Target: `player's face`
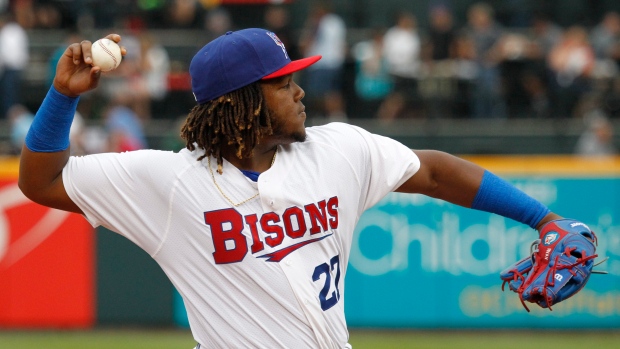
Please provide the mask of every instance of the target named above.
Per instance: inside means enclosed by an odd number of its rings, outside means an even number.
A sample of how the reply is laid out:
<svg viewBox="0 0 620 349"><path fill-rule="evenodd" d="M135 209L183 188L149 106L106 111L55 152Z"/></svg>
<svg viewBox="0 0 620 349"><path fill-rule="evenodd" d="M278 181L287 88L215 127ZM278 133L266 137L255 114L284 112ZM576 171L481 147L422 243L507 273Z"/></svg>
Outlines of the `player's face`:
<svg viewBox="0 0 620 349"><path fill-rule="evenodd" d="M281 144L285 144L295 142L303 142L306 138L305 126L304 125L306 118L305 107L301 101L305 94L302 88L293 81L292 74L278 78L261 81L261 86L267 108L271 116L273 132L272 138L276 140Z"/></svg>

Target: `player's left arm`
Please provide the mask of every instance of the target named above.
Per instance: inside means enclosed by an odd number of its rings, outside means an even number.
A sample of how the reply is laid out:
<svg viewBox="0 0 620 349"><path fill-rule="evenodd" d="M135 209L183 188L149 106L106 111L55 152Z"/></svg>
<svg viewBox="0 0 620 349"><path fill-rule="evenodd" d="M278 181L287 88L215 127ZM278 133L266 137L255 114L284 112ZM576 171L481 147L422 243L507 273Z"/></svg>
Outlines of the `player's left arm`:
<svg viewBox="0 0 620 349"><path fill-rule="evenodd" d="M475 164L444 152L432 150L414 150L420 161L420 169L396 190L398 192L422 194L466 207L470 207L475 197L484 172L483 168Z"/></svg>
<svg viewBox="0 0 620 349"><path fill-rule="evenodd" d="M494 213L525 223L537 229L545 223L562 217L548 210L545 206L505 181L476 164L441 151L431 150L414 150L420 161L420 169L395 191L406 193L418 193L466 207Z"/></svg>

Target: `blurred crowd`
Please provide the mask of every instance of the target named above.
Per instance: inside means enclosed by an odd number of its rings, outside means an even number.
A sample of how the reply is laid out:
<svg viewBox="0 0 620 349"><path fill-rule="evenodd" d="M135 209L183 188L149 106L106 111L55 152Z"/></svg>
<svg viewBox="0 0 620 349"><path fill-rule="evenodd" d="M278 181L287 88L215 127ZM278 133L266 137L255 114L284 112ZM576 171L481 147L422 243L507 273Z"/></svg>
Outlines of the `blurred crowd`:
<svg viewBox="0 0 620 349"><path fill-rule="evenodd" d="M495 21L493 9L488 4L478 3L468 8L466 25L459 28L455 27L450 8L443 6L432 7L429 12L429 28L418 28L416 17L409 13L401 13L393 27L383 32L374 33L373 38L354 46L354 55L359 67L356 79L356 91L361 98L380 102L375 117L382 118L413 117L510 118L568 118L580 115L596 105L602 107L612 118L620 115L617 98L619 90L617 76L620 59L620 16L614 12L607 13L596 26L589 28L577 25L563 28L555 24L543 13L533 14L530 28L506 28Z"/></svg>
<svg viewBox="0 0 620 349"><path fill-rule="evenodd" d="M292 59L318 54L324 58L297 77L306 93L305 102L312 117L341 121L356 118L374 118L388 121L403 118L433 119L439 118L504 119L524 118L551 119L581 118L584 122L584 134L575 149L577 153L614 153L612 119L620 117L620 13L609 11L589 25L577 24L560 26L545 12L530 13L519 27L499 23L492 6L483 2L469 5L464 19L458 22L449 1L431 1L425 17L401 10L388 26L355 28L345 22L345 16L334 9L331 1L310 1L304 18L292 18L287 1L272 1L262 12L262 26L275 32L284 43ZM0 117L9 120L12 130L9 152L18 152L35 110L28 110L23 103L22 73L29 61L28 30L56 29L70 32L49 59L47 86L51 83L57 61L68 43L82 41L83 33L98 29L111 29L122 34L128 53L118 69L105 75L98 90L83 98L76 116L75 153L130 150L148 147L143 126L164 111L172 93L178 91L191 96L185 67L170 59L170 50L151 33L152 28L202 31L204 41L196 44L196 50L213 38L240 27L221 0L171 0L113 1L114 7L103 1L0 0ZM171 134L169 148L174 149L183 146L176 134ZM93 114L103 121L97 126L87 126ZM184 113L177 113L171 117L183 119Z"/></svg>

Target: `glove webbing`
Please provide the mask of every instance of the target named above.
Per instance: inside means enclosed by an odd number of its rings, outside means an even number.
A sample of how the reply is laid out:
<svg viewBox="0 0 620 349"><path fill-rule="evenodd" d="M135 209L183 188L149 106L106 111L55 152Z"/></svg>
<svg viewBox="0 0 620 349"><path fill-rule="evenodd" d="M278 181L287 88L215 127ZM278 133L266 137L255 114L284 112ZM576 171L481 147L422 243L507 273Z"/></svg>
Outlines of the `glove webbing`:
<svg viewBox="0 0 620 349"><path fill-rule="evenodd" d="M599 256L596 254L589 256L584 256L577 259L575 263L569 264L560 264L559 261L561 254L556 256L553 267L548 270L545 279L545 284L543 287L543 296L548 307L551 312L552 310L550 300L548 296L548 287L555 287L555 279L553 276L551 282L549 282L549 276L555 274L557 270L568 269L573 276L577 273L570 269L582 263L585 267L585 262L592 259L594 259ZM571 248L567 246L564 252L565 255L569 256L577 247ZM522 294L523 290L522 289L520 293L519 293L522 303L528 311L530 310L526 307L522 298ZM582 251L582 255L585 255L585 251ZM537 292L537 289L532 290ZM523 285L519 288L523 287Z"/></svg>

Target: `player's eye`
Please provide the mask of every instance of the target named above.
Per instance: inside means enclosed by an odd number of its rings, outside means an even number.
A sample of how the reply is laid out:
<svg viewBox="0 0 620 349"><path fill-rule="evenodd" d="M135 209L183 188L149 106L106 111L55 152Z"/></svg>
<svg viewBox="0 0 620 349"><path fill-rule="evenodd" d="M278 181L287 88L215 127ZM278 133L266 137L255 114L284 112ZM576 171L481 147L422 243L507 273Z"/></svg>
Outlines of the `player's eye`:
<svg viewBox="0 0 620 349"><path fill-rule="evenodd" d="M276 81L274 82L278 84L279 84L280 87L278 88L287 90L291 88L291 86L293 83L292 75L290 74L282 77Z"/></svg>

